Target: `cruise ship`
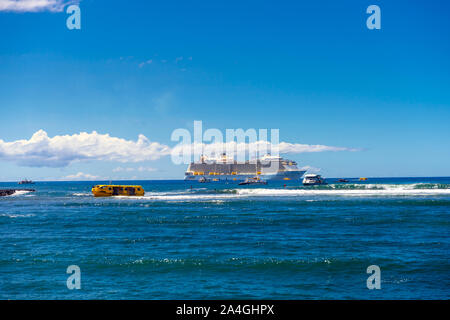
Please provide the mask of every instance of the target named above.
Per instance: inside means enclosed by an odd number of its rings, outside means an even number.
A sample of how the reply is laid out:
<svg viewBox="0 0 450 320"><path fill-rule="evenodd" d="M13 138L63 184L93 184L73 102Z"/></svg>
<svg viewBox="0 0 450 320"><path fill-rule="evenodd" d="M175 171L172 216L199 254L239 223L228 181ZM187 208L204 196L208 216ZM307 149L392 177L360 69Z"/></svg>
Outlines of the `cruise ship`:
<svg viewBox="0 0 450 320"><path fill-rule="evenodd" d="M192 162L185 173L185 180L213 179L213 181L239 181L257 176L265 180L290 180L297 181L301 179L306 170L297 169L297 162L277 156L272 156L268 154L259 159L251 161L239 162L229 158L224 153L221 157L213 159L209 159L205 156L201 156L199 162Z"/></svg>

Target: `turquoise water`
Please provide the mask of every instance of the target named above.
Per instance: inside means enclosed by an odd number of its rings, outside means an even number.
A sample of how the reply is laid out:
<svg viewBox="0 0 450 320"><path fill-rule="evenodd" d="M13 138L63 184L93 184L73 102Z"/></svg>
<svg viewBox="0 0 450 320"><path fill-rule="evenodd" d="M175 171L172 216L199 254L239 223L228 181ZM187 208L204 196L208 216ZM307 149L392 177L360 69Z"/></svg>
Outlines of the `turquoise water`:
<svg viewBox="0 0 450 320"><path fill-rule="evenodd" d="M383 178L361 183L355 180L343 185L330 180L330 185L317 187L301 187L293 182L283 187L283 182L271 182L265 187L240 187L235 184L173 181L130 181L121 183L142 185L146 191L145 197L92 198L89 190L95 182L39 182L29 187L37 189L35 193L22 193L0 198L0 299L279 299L450 299L449 227L450 201L450 178ZM366 286L366 267L377 264L381 269L381 290L368 290ZM81 290L71 290L66 288L66 267L77 264L81 270ZM0 188L18 188L14 183L0 183Z"/></svg>

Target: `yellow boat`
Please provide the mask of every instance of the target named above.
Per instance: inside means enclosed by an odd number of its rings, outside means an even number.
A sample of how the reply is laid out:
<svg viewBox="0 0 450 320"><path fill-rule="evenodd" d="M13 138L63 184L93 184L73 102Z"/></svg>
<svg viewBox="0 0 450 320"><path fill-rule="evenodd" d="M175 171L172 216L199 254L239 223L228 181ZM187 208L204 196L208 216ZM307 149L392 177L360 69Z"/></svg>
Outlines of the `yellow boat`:
<svg viewBox="0 0 450 320"><path fill-rule="evenodd" d="M145 192L142 186L136 185L97 185L92 188L92 192L95 197L99 197L120 196L144 196Z"/></svg>

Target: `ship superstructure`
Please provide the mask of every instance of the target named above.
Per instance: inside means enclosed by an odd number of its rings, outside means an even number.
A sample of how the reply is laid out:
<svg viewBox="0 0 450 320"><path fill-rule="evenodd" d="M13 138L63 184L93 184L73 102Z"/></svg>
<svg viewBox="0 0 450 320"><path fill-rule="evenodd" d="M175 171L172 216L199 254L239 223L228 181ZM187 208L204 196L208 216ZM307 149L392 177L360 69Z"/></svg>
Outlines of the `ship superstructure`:
<svg viewBox="0 0 450 320"><path fill-rule="evenodd" d="M224 154L218 158L209 159L205 156L201 156L199 161L191 163L185 173L185 180L198 180L201 178L213 178L219 180L233 181L234 180L239 181L258 176L265 180L300 180L305 171L297 168L297 162L277 156L272 156L268 154L256 160L240 162L228 157Z"/></svg>

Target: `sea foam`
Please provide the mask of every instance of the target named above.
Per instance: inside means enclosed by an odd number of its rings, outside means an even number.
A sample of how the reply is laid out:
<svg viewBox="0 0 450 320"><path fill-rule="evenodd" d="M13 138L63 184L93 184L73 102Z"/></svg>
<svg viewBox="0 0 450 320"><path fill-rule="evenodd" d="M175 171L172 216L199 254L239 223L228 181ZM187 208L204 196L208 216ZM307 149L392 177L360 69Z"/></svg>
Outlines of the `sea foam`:
<svg viewBox="0 0 450 320"><path fill-rule="evenodd" d="M150 192L140 197L114 197L118 199L173 201L205 201L232 200L247 199L257 197L285 197L302 199L303 197L320 196L356 197L397 196L421 196L450 195L450 189L448 185L422 184L348 184L344 185L340 184L332 185L317 186L311 187L283 188L240 188L220 190L201 190L195 189L190 192L183 191L175 192Z"/></svg>

